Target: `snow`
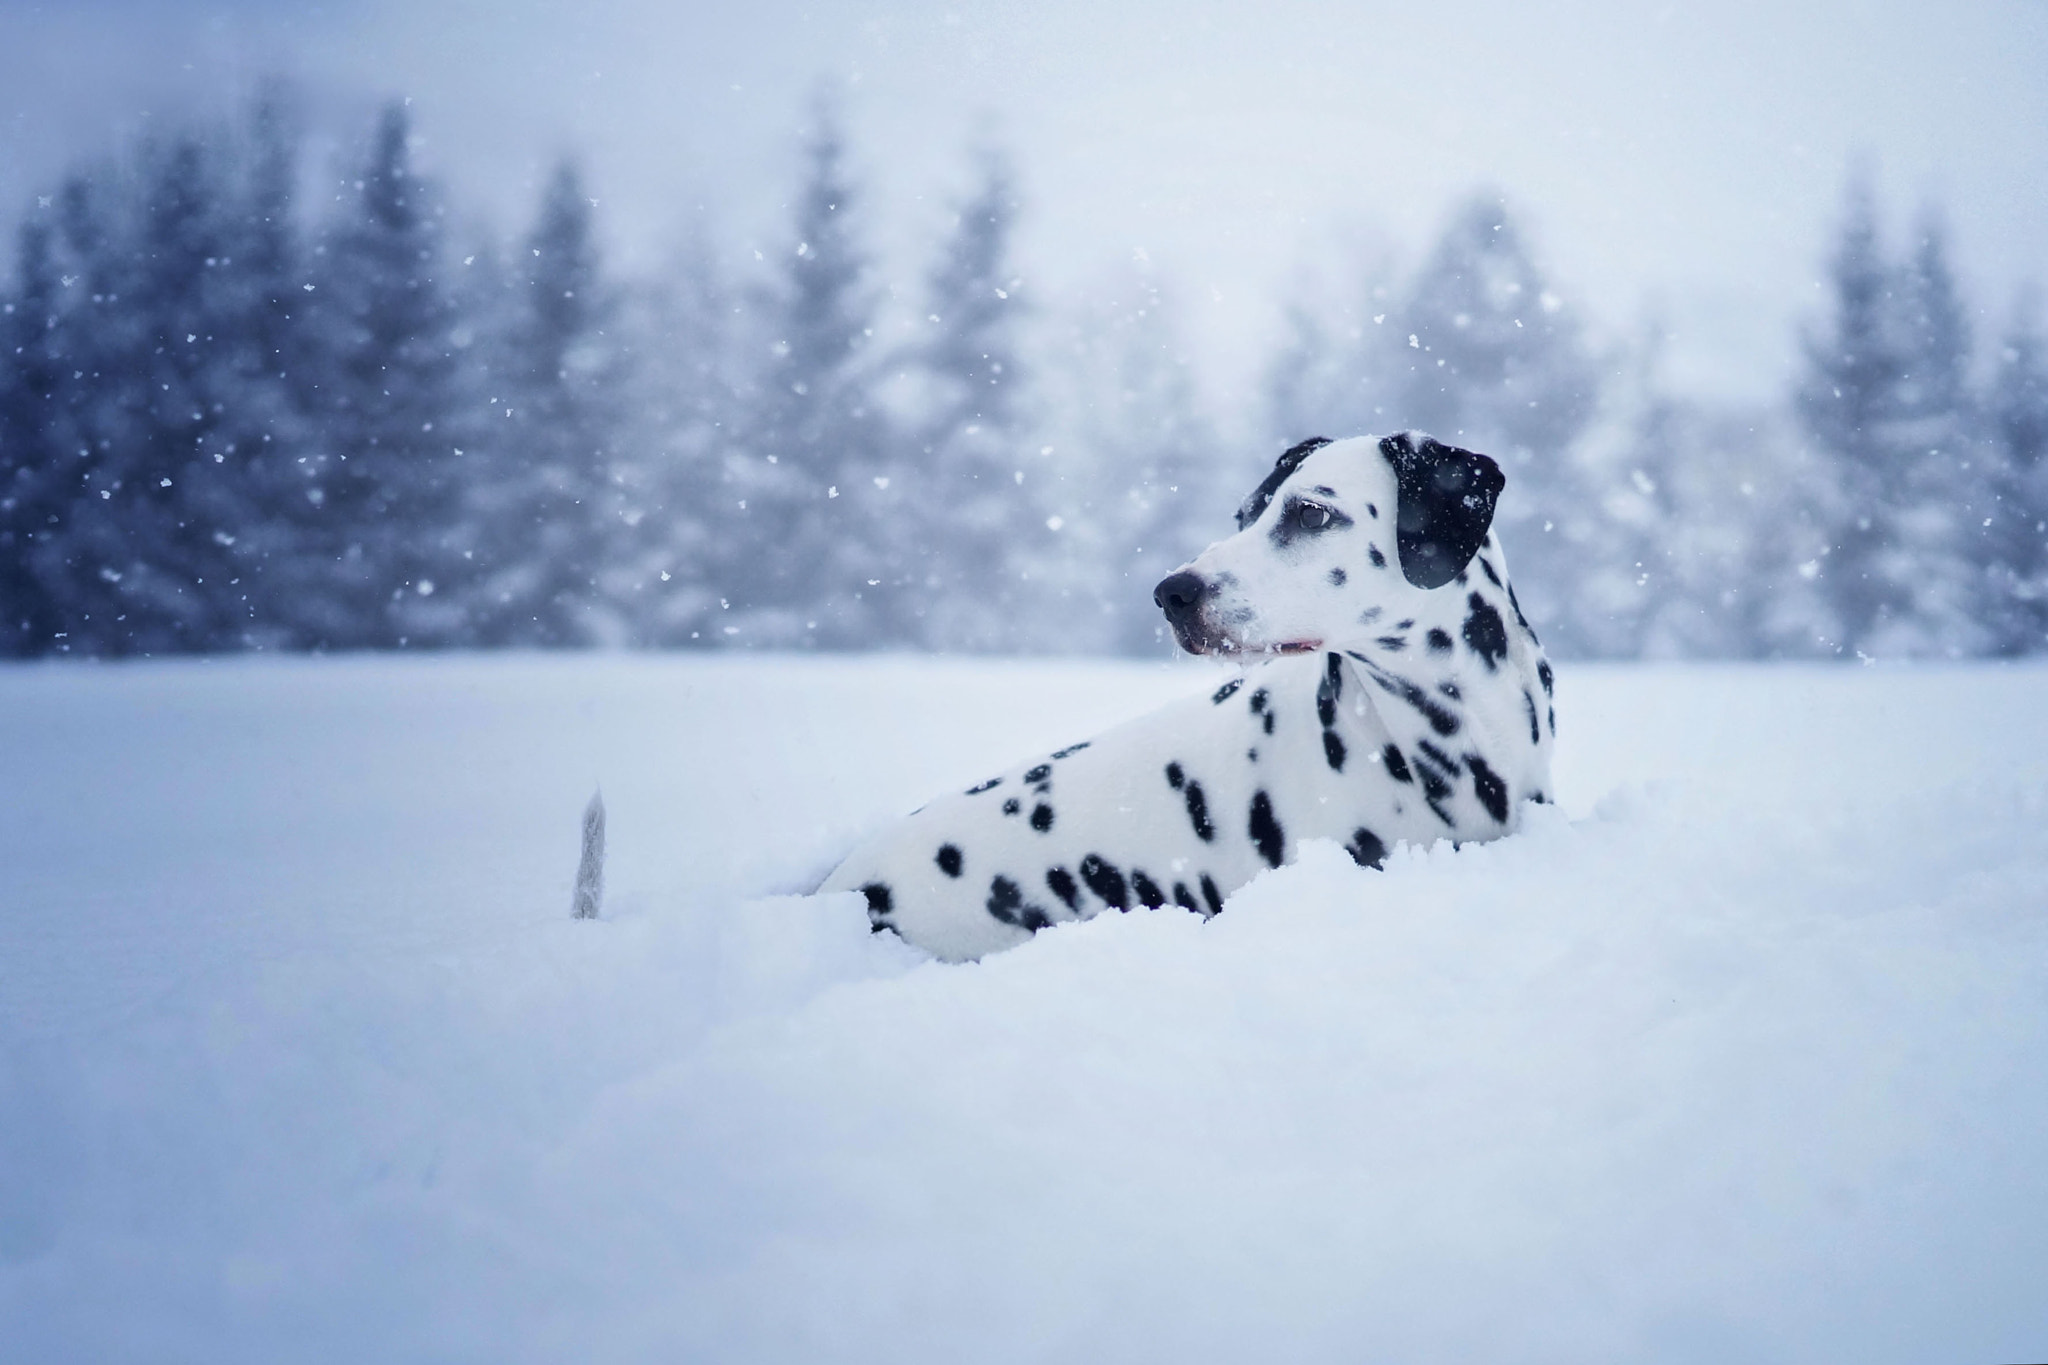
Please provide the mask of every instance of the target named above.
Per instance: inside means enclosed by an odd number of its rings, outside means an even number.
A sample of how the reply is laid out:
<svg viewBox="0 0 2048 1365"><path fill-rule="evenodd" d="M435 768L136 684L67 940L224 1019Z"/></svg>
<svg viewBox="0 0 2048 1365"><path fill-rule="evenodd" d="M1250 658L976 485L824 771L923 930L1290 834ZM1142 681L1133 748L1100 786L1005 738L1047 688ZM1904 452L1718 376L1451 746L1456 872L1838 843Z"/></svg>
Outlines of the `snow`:
<svg viewBox="0 0 2048 1365"><path fill-rule="evenodd" d="M8 1359L295 1360L1812 1360L2039 1359L2048 1347L2048 927L2048 729L2042 668L1567 667L1560 678L1559 806L1501 844L1401 851L1370 873L1328 845L1250 885L1213 923L1165 910L1064 927L977 966L942 967L866 930L856 897L798 897L856 836L937 792L1216 680L1207 668L1038 662L579 656L8 668L0 685L0 1342ZM582 808L601 783L610 822L605 918L569 919Z"/></svg>

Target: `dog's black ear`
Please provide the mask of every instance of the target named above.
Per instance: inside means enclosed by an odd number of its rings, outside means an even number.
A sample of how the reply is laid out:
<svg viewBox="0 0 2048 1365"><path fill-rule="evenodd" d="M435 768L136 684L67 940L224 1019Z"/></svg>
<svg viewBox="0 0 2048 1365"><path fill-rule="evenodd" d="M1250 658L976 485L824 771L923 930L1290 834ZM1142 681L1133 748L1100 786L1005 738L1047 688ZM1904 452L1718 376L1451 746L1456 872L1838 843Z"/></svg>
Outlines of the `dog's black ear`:
<svg viewBox="0 0 2048 1365"><path fill-rule="evenodd" d="M1505 478L1496 463L1487 456L1441 443L1421 433L1406 432L1383 438L1379 447L1395 471L1398 486L1397 545L1404 577L1418 588L1433 589L1451 581L1471 561L1488 531Z"/></svg>
<svg viewBox="0 0 2048 1365"><path fill-rule="evenodd" d="M1236 514L1237 527L1241 530L1252 524L1270 503L1276 490L1311 453L1331 443L1330 438L1313 437L1289 447L1279 458L1274 468L1245 501Z"/></svg>

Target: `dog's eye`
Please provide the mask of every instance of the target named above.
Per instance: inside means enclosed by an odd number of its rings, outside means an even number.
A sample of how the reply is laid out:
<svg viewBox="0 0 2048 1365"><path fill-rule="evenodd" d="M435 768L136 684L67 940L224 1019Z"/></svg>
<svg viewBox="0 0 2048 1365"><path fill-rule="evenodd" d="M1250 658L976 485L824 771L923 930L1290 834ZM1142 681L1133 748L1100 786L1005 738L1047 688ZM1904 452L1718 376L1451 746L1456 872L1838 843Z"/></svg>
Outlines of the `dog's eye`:
<svg viewBox="0 0 2048 1365"><path fill-rule="evenodd" d="M1297 523L1306 530L1320 530L1327 526L1332 518L1328 509L1313 503L1302 503L1296 513Z"/></svg>

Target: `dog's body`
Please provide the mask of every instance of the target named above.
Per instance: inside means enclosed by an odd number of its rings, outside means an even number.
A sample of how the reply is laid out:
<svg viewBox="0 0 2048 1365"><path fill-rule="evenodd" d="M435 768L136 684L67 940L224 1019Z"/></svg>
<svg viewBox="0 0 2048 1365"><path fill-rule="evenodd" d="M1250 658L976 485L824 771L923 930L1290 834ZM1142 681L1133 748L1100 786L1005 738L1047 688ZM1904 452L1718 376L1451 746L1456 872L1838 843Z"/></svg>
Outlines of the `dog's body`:
<svg viewBox="0 0 2048 1365"><path fill-rule="evenodd" d="M1218 688L935 802L853 853L820 889L864 891L871 920L946 960L965 960L1020 943L1041 927L1114 909L1175 903L1207 915L1259 872L1289 860L1304 839L1335 838L1362 864L1376 865L1394 843L1493 839L1513 829L1521 799L1547 800L1554 725L1550 668L1507 583L1505 561L1488 528L1502 478L1491 460L1415 435L1305 443L1290 450L1239 513L1240 530L1161 583L1156 596L1189 651L1270 659Z"/></svg>

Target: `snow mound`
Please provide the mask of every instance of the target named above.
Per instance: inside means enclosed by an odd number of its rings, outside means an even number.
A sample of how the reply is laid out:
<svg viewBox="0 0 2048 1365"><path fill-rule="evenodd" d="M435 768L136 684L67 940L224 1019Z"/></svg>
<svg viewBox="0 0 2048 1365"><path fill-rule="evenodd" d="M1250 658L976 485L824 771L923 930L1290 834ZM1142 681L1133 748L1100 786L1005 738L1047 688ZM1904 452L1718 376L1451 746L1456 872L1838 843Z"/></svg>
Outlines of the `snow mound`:
<svg viewBox="0 0 2048 1365"><path fill-rule="evenodd" d="M1612 670L1567 676L1565 809L1530 807L1524 834L1492 845L1399 849L1375 872L1326 843L1248 886L1211 922L1169 908L1060 927L984 963L945 968L866 928L857 896L758 896L741 884L763 866L813 859L872 819L870 783L926 787L1012 756L958 743L991 698L1026 689L1052 741L1117 702L1187 687L1189 675L1097 666L473 664L355 666L348 688L320 668L0 675L7 730L44 769L41 801L92 798L137 819L87 835L68 817L0 842L32 875L0 895L0 1332L19 1359L1165 1360L2036 1359L2048 1342L2048 1118L2047 723L2038 718L2041 671ZM501 792L508 810L555 781L554 872L508 886L444 864L476 853L441 820L403 819L366 839L448 898L429 907L291 882L308 842L246 837L324 733L362 772L308 800L342 841L381 782L401 808L443 773L564 728L562 698L582 691L602 718ZM769 740L788 720L746 708L765 692L839 703L848 736L772 779L771 815L659 868L646 859L659 757L630 759L680 724L675 752ZM580 772L618 734L605 774L618 873L607 919L568 919ZM254 723L271 744L214 767L216 806L123 805ZM135 760L96 768L87 728ZM157 865L122 846L187 848ZM449 740L441 707L479 722ZM71 746L63 699L84 688ZM37 801L11 791L1 828Z"/></svg>

